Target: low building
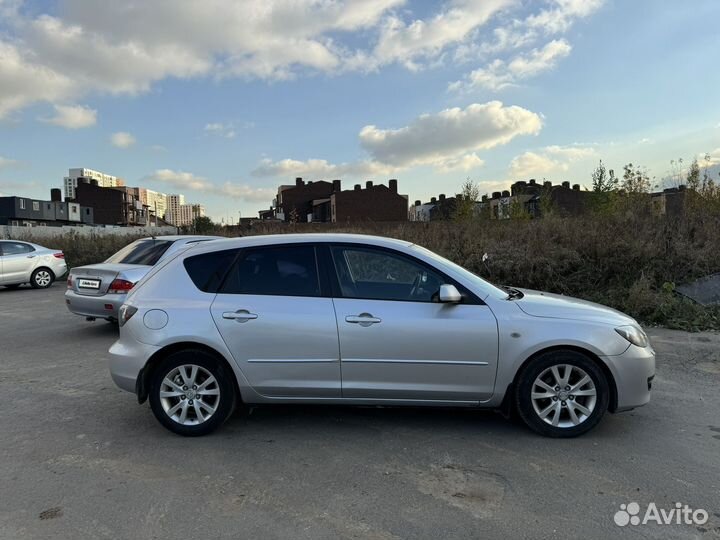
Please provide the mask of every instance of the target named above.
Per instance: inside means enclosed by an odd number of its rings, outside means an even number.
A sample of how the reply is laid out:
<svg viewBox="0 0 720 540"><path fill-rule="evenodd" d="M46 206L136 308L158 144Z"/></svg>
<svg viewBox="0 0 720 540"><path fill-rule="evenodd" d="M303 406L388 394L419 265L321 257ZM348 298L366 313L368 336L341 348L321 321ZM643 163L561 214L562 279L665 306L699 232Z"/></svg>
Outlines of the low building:
<svg viewBox="0 0 720 540"><path fill-rule="evenodd" d="M655 192L650 194L652 203L653 212L657 215L665 215L675 217L682 215L685 210L686 201L688 196L688 191L686 185L680 185L679 187L667 188L660 192ZM696 194L694 191L690 193Z"/></svg>
<svg viewBox="0 0 720 540"><path fill-rule="evenodd" d="M390 179L387 186L380 184L375 185L372 181L367 181L364 190L360 184L356 184L353 190L340 191L340 180L335 181L338 189L331 194L329 202L330 220L323 220L338 223L365 221L408 221L408 196L399 194L397 180ZM327 217L327 212L323 212L323 216Z"/></svg>
<svg viewBox="0 0 720 540"><path fill-rule="evenodd" d="M298 176L294 185L279 185L277 196L269 210L259 210L259 218L266 221L271 220L290 222L338 222L361 221L408 221L407 196L398 194L396 179L390 179L387 186L367 181L364 189L360 184L356 184L352 190L342 190L342 183L339 178L329 182L323 180L306 182Z"/></svg>
<svg viewBox="0 0 720 540"><path fill-rule="evenodd" d="M0 225L21 226L56 226L84 224L94 225L94 209L72 202L64 202L60 201L61 194L59 189L52 189L50 201L14 196L0 197Z"/></svg>

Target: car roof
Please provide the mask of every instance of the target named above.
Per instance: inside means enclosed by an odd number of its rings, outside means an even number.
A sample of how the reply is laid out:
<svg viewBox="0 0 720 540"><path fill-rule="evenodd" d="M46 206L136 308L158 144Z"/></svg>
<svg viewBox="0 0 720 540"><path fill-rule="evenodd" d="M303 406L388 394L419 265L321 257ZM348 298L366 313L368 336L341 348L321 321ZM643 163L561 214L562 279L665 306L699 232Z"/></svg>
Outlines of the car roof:
<svg viewBox="0 0 720 540"><path fill-rule="evenodd" d="M341 233L302 233L300 234L281 234L248 236L235 238L225 238L205 244L200 244L194 247L191 252L186 252L188 255L220 250L247 247L298 243L357 243L384 247L405 248L412 246L412 242L372 235Z"/></svg>
<svg viewBox="0 0 720 540"><path fill-rule="evenodd" d="M188 241L199 240L210 240L221 239L224 237L218 236L196 235L158 235L160 236L140 238L140 240L164 240L173 241L184 240Z"/></svg>

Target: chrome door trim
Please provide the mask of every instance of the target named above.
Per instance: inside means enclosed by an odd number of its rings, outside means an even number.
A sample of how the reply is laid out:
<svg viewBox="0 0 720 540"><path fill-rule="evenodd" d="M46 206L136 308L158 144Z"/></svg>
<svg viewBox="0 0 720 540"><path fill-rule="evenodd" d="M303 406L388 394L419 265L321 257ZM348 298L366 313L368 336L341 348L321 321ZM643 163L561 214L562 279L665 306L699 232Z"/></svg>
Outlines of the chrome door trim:
<svg viewBox="0 0 720 540"><path fill-rule="evenodd" d="M342 359L342 362L363 363L388 363L429 364L452 365L470 365L487 366L489 362L479 361L459 361L437 360L425 360L403 359L364 359L351 358L347 359Z"/></svg>
<svg viewBox="0 0 720 540"><path fill-rule="evenodd" d="M245 361L252 363L322 363L337 362L340 360L336 358L337 359L248 359Z"/></svg>

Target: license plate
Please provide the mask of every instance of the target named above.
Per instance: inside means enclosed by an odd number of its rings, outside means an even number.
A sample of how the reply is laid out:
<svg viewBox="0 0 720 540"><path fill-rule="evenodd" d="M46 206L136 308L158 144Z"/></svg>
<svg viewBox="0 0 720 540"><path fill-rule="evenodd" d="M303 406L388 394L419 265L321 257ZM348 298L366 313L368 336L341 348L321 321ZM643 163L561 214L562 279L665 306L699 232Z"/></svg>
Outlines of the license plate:
<svg viewBox="0 0 720 540"><path fill-rule="evenodd" d="M86 279L79 279L78 282L78 287L80 288L99 289L100 285L100 281L98 280Z"/></svg>

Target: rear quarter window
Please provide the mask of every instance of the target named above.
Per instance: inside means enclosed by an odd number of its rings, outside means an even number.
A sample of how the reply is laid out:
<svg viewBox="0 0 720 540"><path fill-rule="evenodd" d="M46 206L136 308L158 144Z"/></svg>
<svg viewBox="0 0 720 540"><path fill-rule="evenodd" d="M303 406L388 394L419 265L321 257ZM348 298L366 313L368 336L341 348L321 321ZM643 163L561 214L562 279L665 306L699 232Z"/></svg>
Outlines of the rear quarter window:
<svg viewBox="0 0 720 540"><path fill-rule="evenodd" d="M196 287L203 292L213 293L217 292L227 272L234 261L239 249L232 249L201 254L186 258L183 263L188 274Z"/></svg>

